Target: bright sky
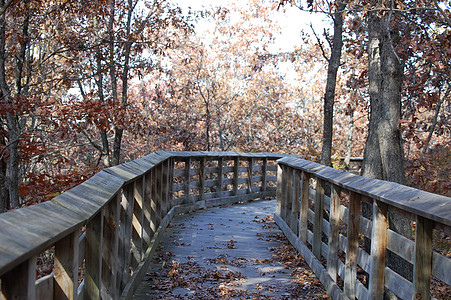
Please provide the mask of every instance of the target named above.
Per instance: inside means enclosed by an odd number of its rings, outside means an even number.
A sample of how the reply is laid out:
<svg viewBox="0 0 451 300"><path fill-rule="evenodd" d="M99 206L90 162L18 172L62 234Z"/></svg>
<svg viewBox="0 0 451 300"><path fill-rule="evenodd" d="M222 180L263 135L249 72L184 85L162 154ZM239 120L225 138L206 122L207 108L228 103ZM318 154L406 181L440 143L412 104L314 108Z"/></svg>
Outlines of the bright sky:
<svg viewBox="0 0 451 300"><path fill-rule="evenodd" d="M276 18L281 28L282 33L277 40L277 46L281 48L281 51L288 51L293 50L294 45L302 43L301 36L301 31L303 30L311 35L310 23L312 23L316 31L320 33L323 32L323 28L327 28L331 26L330 22L321 13L310 13L301 11L297 8L286 4L284 8L274 13L279 17ZM201 10L209 7L220 6L228 7L232 3L237 3L237 1L231 0L171 0L177 4L186 12L190 8L194 10ZM204 23L200 23L204 25L199 25L197 29L198 31L202 31L202 26L209 26ZM247 1L240 1L239 3L244 5ZM272 51L276 51L279 49L272 49Z"/></svg>

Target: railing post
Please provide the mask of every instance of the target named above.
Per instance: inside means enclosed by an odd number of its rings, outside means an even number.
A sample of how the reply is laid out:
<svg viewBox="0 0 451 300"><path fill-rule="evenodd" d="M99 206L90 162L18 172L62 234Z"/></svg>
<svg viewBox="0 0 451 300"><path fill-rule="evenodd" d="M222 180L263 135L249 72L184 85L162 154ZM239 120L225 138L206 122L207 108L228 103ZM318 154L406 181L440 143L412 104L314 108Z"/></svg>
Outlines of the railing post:
<svg viewBox="0 0 451 300"><path fill-rule="evenodd" d="M36 268L37 257L35 256L30 259L22 263L1 277L1 291L0 298L1 300L18 299L20 300L33 299L35 298L35 290Z"/></svg>
<svg viewBox="0 0 451 300"><path fill-rule="evenodd" d="M268 160L265 156L265 158L263 158L262 173L262 184L261 191L263 192L267 190L267 174Z"/></svg>
<svg viewBox="0 0 451 300"><path fill-rule="evenodd" d="M218 198L222 197L223 192L222 194L223 176L224 178L223 169L223 158L221 157L222 158L218 158L218 186L216 192L216 197Z"/></svg>
<svg viewBox="0 0 451 300"><path fill-rule="evenodd" d="M357 268L358 244L359 229L360 217L360 205L361 207L360 199L360 195L350 190L350 197L348 226L347 247L345 269L344 287L344 291L347 296L351 299L355 299L356 293L356 278Z"/></svg>
<svg viewBox="0 0 451 300"><path fill-rule="evenodd" d="M152 172L149 172L144 175L144 184L143 215L143 247L145 252L149 246L152 238L156 230L156 227L152 218Z"/></svg>
<svg viewBox="0 0 451 300"><path fill-rule="evenodd" d="M325 184L324 179L316 178L317 183L316 186L316 193L314 209L313 240L312 252L319 260L321 257L322 236L324 203L324 198Z"/></svg>
<svg viewBox="0 0 451 300"><path fill-rule="evenodd" d="M78 279L78 267L79 245L79 233L77 231L72 233L60 240L55 244L54 271L54 299L76 299L77 295Z"/></svg>
<svg viewBox="0 0 451 300"><path fill-rule="evenodd" d="M283 175L284 171L281 164L278 164L277 169L278 167L277 176L276 196L276 214L283 218L282 212L283 210L283 206L282 202L283 202L282 196L284 192L283 189Z"/></svg>
<svg viewBox="0 0 451 300"><path fill-rule="evenodd" d="M332 185L330 207L330 216L329 220L330 224L330 232L328 238L328 254L327 269L328 273L335 282L337 278L338 264L339 235L340 206L340 189L337 185Z"/></svg>
<svg viewBox="0 0 451 300"><path fill-rule="evenodd" d="M130 258L131 242L130 244L131 237L133 216L134 196L133 197L134 188L133 184L129 184L123 188L123 192L121 202L120 227L119 247L118 262L118 280L116 289L119 289L119 294L121 293L127 282L130 276Z"/></svg>
<svg viewBox="0 0 451 300"><path fill-rule="evenodd" d="M119 235L120 225L119 220L121 209L121 194L119 193L106 205L105 210L103 232L103 260L101 282L101 293L102 299L115 298L117 279L116 277L118 273L117 269L118 263L119 241Z"/></svg>
<svg viewBox="0 0 451 300"><path fill-rule="evenodd" d="M301 180L300 176L300 171L296 169L294 169L293 180L294 180L293 185L293 190L294 188L293 194L292 201L293 199L292 206L292 219L291 226L293 231L298 237L299 233L299 228L300 206L300 180Z"/></svg>
<svg viewBox="0 0 451 300"><path fill-rule="evenodd" d="M305 244L307 243L308 219L309 197L310 187L309 183L310 179L310 175L302 170L301 177L302 182L301 187L301 209L300 213L299 232L299 237L301 241Z"/></svg>
<svg viewBox="0 0 451 300"><path fill-rule="evenodd" d="M386 204L373 198L373 218L371 244L371 265L369 287L369 291L372 299L383 299L384 295L385 273L385 262L387 242L388 216L387 218L387 204Z"/></svg>
<svg viewBox="0 0 451 300"><path fill-rule="evenodd" d="M203 201L204 199L205 178L205 171L206 163L206 159L205 157L201 157L200 159L199 172L199 201Z"/></svg>
<svg viewBox="0 0 451 300"><path fill-rule="evenodd" d="M252 180L254 159L251 157L252 158L248 158L248 174L247 178L248 186L248 193L251 194L252 194Z"/></svg>
<svg viewBox="0 0 451 300"><path fill-rule="evenodd" d="M144 185L144 184L144 176L133 182L134 190L134 202L133 209L132 232L132 258L131 265L134 269L141 261L144 255L144 251L142 243L143 237L143 221L144 217L143 212Z"/></svg>
<svg viewBox="0 0 451 300"><path fill-rule="evenodd" d="M159 211L159 206L158 201L159 203L157 188L158 190L158 178L159 174L157 169L158 168L154 167L151 172L151 196L152 194L151 201L151 218L153 234L156 231L161 221Z"/></svg>
<svg viewBox="0 0 451 300"><path fill-rule="evenodd" d="M86 269L84 281L84 295L85 299L100 299L100 292L102 268L103 227L104 226L103 217L103 210L101 210L86 225L86 236L85 261Z"/></svg>
<svg viewBox="0 0 451 300"><path fill-rule="evenodd" d="M184 188L184 196L185 198L184 203L186 204L191 203L190 198L190 186L189 188L190 182L190 171L191 159L189 158L188 157L185 161Z"/></svg>
<svg viewBox="0 0 451 300"><path fill-rule="evenodd" d="M235 196L237 195L238 188L239 168L240 163L240 159L239 157L235 157L234 160L234 168L233 185L233 191L232 195Z"/></svg>
<svg viewBox="0 0 451 300"><path fill-rule="evenodd" d="M413 295L412 299L431 299L430 291L430 287L432 267L432 243L433 221L418 215L416 219L415 240L415 262L414 266Z"/></svg>
<svg viewBox="0 0 451 300"><path fill-rule="evenodd" d="M164 217L170 209L169 198L169 159L162 163L162 207L161 211L162 215L161 215L163 219Z"/></svg>
<svg viewBox="0 0 451 300"><path fill-rule="evenodd" d="M290 167L287 170L287 186L286 217L286 221L287 223L290 227L293 232L294 230L294 226L293 228L294 222L293 208L294 196L294 190L293 179L294 169Z"/></svg>

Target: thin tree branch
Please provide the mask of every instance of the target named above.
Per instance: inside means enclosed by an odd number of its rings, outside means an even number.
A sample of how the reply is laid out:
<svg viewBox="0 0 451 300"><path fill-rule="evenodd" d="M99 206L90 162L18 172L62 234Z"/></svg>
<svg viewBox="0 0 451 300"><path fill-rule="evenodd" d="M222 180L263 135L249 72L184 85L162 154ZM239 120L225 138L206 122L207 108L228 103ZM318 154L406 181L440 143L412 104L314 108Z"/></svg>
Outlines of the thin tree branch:
<svg viewBox="0 0 451 300"><path fill-rule="evenodd" d="M312 23L310 23L310 26L313 32L313 33L317 40L319 46L321 50L323 56L326 60L328 63L330 59L329 56L328 58L325 51L323 47L322 41L321 41L313 27Z"/></svg>

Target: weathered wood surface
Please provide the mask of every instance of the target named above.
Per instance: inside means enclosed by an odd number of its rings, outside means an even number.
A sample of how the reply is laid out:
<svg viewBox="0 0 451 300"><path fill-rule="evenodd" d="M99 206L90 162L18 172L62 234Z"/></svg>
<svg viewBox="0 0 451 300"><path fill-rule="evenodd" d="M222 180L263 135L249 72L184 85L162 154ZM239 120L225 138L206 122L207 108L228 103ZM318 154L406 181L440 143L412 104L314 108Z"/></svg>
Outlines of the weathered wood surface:
<svg viewBox="0 0 451 300"><path fill-rule="evenodd" d="M159 254L171 253L172 257L165 264L152 262L146 272L146 276L136 291L133 299L151 299L157 297L165 298L176 297L198 299L206 299L199 296L201 291L185 286L181 286L166 290L159 290L153 287L153 279L159 280L158 274L162 273L173 262L181 264L196 264L200 267L223 273L232 272L237 272L246 277L235 287L228 288L242 291L243 295L238 299L252 299L253 294L258 299L264 299L265 296L280 299L289 298L295 285L296 278L291 275L291 271L278 262L273 262L271 248L280 246L280 243L271 237L282 233L275 227L270 227L271 223L266 223L261 220L273 215L275 208L275 200L268 201L254 201L231 206L210 208L175 217L161 239ZM205 279L202 291L206 291L220 286L222 282ZM310 291L307 286L302 292L306 294ZM233 264L237 260L241 264ZM184 270L182 265L180 271ZM195 272L191 276L196 276Z"/></svg>
<svg viewBox="0 0 451 300"><path fill-rule="evenodd" d="M374 199L379 200L390 205L423 217L451 226L451 206L450 199L447 197L419 190L391 182L367 178L334 169L312 162L296 158L286 157L278 160L279 163L310 172L321 178L346 189Z"/></svg>
<svg viewBox="0 0 451 300"><path fill-rule="evenodd" d="M32 298L36 289L34 280L29 275L33 266L25 273L24 265L36 260L37 255L52 246L56 246L56 270L47 279L39 281L39 297L43 297L45 287L53 291L48 293L48 297L75 298L79 296L91 297L116 298L128 284L133 270L139 267L157 229L169 211L176 205L189 204L193 209L266 197L275 195L275 186L269 186L270 181L275 181L276 167L275 160L286 155L281 154L259 153L195 152L177 152L159 151L136 160L103 170L83 183L48 202L5 213L0 216L0 280L7 283L11 273L24 279L23 284L31 287L26 292ZM16 291L13 286L8 290L3 283L2 288L6 294L26 296L24 290ZM86 270L85 280L78 284L78 268L83 265ZM174 171L174 164L179 161L186 161L185 169ZM173 192L184 191L184 199L173 199ZM182 184L173 181L174 176L183 177ZM86 232L80 236L80 230L86 226ZM247 161L247 167L239 165Z"/></svg>
<svg viewBox="0 0 451 300"><path fill-rule="evenodd" d="M451 199L400 185L362 177L346 173L311 162L291 157L279 159L278 187L283 189L277 193L279 207L275 218L282 226L286 235L293 237L289 240L307 257L316 257L310 264L324 284L328 286L330 280L335 282L340 275L344 287L343 291L350 299L382 299L386 287L402 299L431 299L430 281L432 276L451 286L451 259L432 251L433 229L449 234L451 229ZM387 249L391 251L413 265L415 277L410 282L385 265ZM301 211L299 219L300 229L298 238L296 230L287 226L293 224L292 215L286 215L291 205L286 200L291 190L298 184L303 186L302 190L310 190L301 194ZM416 223L415 238L402 236L389 227L387 215L388 211L408 218ZM290 177L293 171L302 171L302 176L294 184L284 178ZM322 182L327 182L331 187L332 198L324 195ZM361 208L364 203L372 206L372 216L364 215ZM308 187L309 177L317 179L317 192ZM365 251L363 235L369 240L371 246ZM345 264L338 258L340 250L346 257ZM320 257L328 261L325 265L316 262ZM434 215L437 209L444 210L438 215ZM307 228L307 221L312 224L312 228ZM438 297L451 297L449 293ZM314 211L310 208L314 200ZM361 281L366 281L368 289ZM324 206L320 201L324 197ZM329 277L323 277L326 271Z"/></svg>

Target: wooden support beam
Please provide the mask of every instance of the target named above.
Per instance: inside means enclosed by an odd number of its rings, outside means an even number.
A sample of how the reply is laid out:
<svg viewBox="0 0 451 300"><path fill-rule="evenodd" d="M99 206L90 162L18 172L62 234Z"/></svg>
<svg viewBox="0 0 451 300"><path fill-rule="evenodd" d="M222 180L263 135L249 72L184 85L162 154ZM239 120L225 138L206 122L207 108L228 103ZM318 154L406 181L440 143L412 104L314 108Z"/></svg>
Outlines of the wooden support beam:
<svg viewBox="0 0 451 300"><path fill-rule="evenodd" d="M307 243L308 223L309 195L310 187L309 183L310 179L310 175L302 170L301 177L301 199L300 216L299 233L299 237L301 241L305 244Z"/></svg>
<svg viewBox="0 0 451 300"><path fill-rule="evenodd" d="M205 186L205 175L206 159L205 157L201 157L200 159L199 176L199 196L198 200L201 201L205 200L204 199L204 195L205 191L204 192Z"/></svg>
<svg viewBox="0 0 451 300"><path fill-rule="evenodd" d="M360 201L360 194L350 191L350 197L348 226L347 247L345 267L344 290L345 294L351 299L355 299L356 295L357 268L358 244L360 213L361 202Z"/></svg>
<svg viewBox="0 0 451 300"><path fill-rule="evenodd" d="M248 158L248 166L247 175L248 193L250 194L252 193L252 189L253 183L252 184L253 170L254 160L251 156L251 158Z"/></svg>
<svg viewBox="0 0 451 300"><path fill-rule="evenodd" d="M85 258L85 265L84 292L84 299L99 299L100 295L101 282L102 266L103 228L104 224L103 219L103 210L95 215L86 225L86 235Z"/></svg>
<svg viewBox="0 0 451 300"><path fill-rule="evenodd" d="M1 278L1 290L0 299L3 300L16 299L20 300L35 299L36 292L35 287L36 273L36 269L37 257L33 256L32 258L24 262L17 266L13 269L5 274Z"/></svg>
<svg viewBox="0 0 451 300"><path fill-rule="evenodd" d="M78 279L78 273L79 265L78 261L79 255L79 231L77 231L72 233L60 240L55 245L54 268L54 299L77 299Z"/></svg>
<svg viewBox="0 0 451 300"><path fill-rule="evenodd" d="M143 256L146 249L143 249L142 241L143 239L143 221L144 217L143 210L144 188L144 177L141 177L134 181L134 200L133 209L132 232L132 256L131 265L132 269L135 269L141 261Z"/></svg>
<svg viewBox="0 0 451 300"><path fill-rule="evenodd" d="M191 158L188 157L185 161L184 183L184 195L185 201L184 199L184 204L188 204L191 203L190 198L190 190L189 186L190 182Z"/></svg>
<svg viewBox="0 0 451 300"><path fill-rule="evenodd" d="M134 200L134 184L129 184L124 187L123 186L121 202L120 225L118 262L117 289L119 289L119 295L121 293L131 275L130 269L131 241L132 228Z"/></svg>
<svg viewBox="0 0 451 300"><path fill-rule="evenodd" d="M319 259L321 258L322 235L324 206L324 202L325 182L323 179L317 178L315 203L314 208L314 213L313 236L313 242L312 251L315 256Z"/></svg>
<svg viewBox="0 0 451 300"><path fill-rule="evenodd" d="M369 285L369 291L371 299L383 299L384 295L385 277L385 262L387 243L387 238L388 220L387 213L388 205L375 199L373 201L373 218L371 244L371 271Z"/></svg>
<svg viewBox="0 0 451 300"><path fill-rule="evenodd" d="M276 214L283 218L282 214L283 188L283 170L282 165L278 164L277 169L278 167L277 176L277 181L276 200Z"/></svg>
<svg viewBox="0 0 451 300"><path fill-rule="evenodd" d="M216 192L216 198L221 198L223 194L222 188L223 182L224 173L223 172L223 166L224 162L223 158L218 158L218 181L217 179L218 184Z"/></svg>
<svg viewBox="0 0 451 300"><path fill-rule="evenodd" d="M240 162L239 157L235 157L234 160L234 169L233 174L234 172L233 181L233 190L232 195L235 196L237 195L238 187L239 169Z"/></svg>
<svg viewBox="0 0 451 300"><path fill-rule="evenodd" d="M266 191L267 189L267 180L268 164L268 160L265 156L265 158L263 158L262 175L262 179L261 177L262 182L261 191Z"/></svg>
<svg viewBox="0 0 451 300"><path fill-rule="evenodd" d="M143 211L143 248L145 252L149 246L152 238L154 233L155 233L156 229L154 222L152 219L152 208L151 204L152 200L152 172L147 172L144 177L144 188Z"/></svg>
<svg viewBox="0 0 451 300"><path fill-rule="evenodd" d="M432 247L433 221L429 219L419 216L416 219L415 242L415 259L414 270L413 293L412 299L418 299L427 300L431 299L430 291L430 287L432 268Z"/></svg>
<svg viewBox="0 0 451 300"><path fill-rule="evenodd" d="M300 199L301 195L300 191L301 181L301 171L300 171L296 169L294 170L293 179L293 189L292 206L291 227L296 236L300 235L299 234L299 228L300 206Z"/></svg>
<svg viewBox="0 0 451 300"><path fill-rule="evenodd" d="M122 197L121 193L118 193L105 207L104 215L103 238L103 260L102 265L101 288L101 299L115 299L117 294L116 295L117 288L116 286L117 282L116 277L118 273L119 234L120 226L121 201Z"/></svg>
<svg viewBox="0 0 451 300"><path fill-rule="evenodd" d="M329 220L330 226L330 232L328 238L328 252L327 269L328 273L335 282L337 280L338 266L339 235L340 208L340 189L337 185L332 185L331 193L330 212L330 216Z"/></svg>

